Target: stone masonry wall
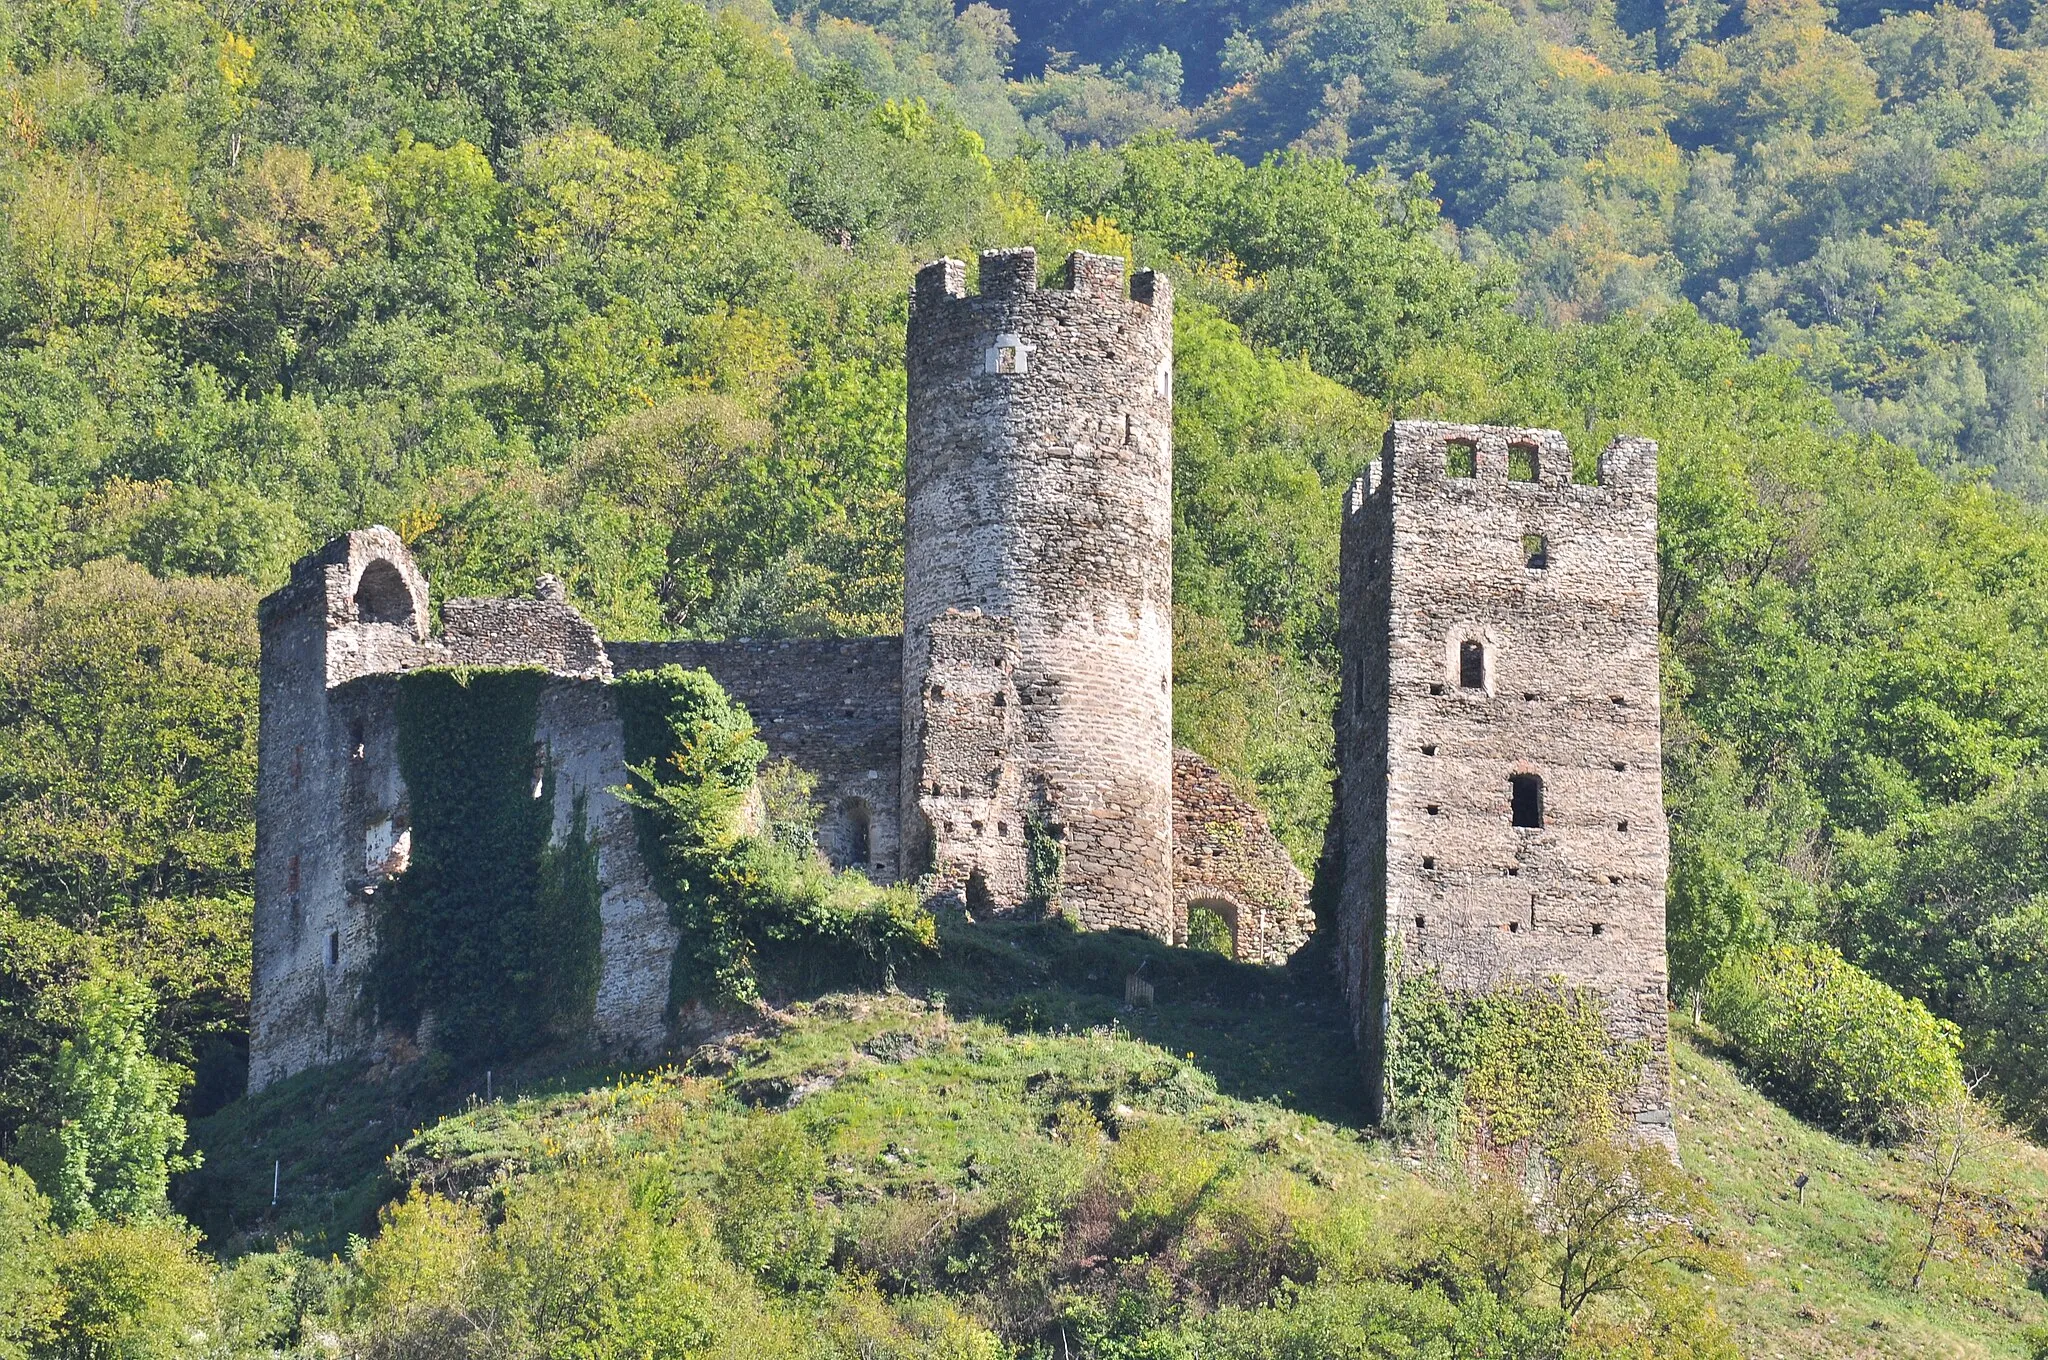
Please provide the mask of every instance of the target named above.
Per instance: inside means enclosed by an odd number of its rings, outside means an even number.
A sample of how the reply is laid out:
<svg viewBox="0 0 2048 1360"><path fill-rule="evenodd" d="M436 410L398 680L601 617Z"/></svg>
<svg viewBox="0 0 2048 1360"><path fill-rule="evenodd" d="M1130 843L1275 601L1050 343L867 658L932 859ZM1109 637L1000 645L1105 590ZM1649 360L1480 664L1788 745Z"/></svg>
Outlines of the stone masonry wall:
<svg viewBox="0 0 2048 1360"><path fill-rule="evenodd" d="M1168 937L1173 933L1171 685L1171 299L1165 278L1140 273L1126 292L1121 259L1075 253L1064 288L1038 288L1036 254L1028 249L984 253L979 294L966 293L964 263L940 260L920 270L914 287L907 353L909 371L903 704L906 877L943 864L1015 862L976 842L989 819L938 818L917 803L931 757L957 744L938 727L953 710L925 700L935 621L956 613L1008 621L1017 655L1008 683L1018 699L1014 777L1019 796L1062 837L1066 850L1061 902L1086 927L1127 926ZM997 910L1021 904L1022 873L990 868L982 874ZM988 715L962 713L964 746L980 743Z"/></svg>
<svg viewBox="0 0 2048 1360"><path fill-rule="evenodd" d="M1177 941L1186 941L1188 910L1196 904L1218 912L1232 927L1235 957L1247 961L1282 965L1316 928L1307 879L1271 831L1267 815L1235 789L1225 775L1195 753L1182 749L1174 752L1174 887Z"/></svg>
<svg viewBox="0 0 2048 1360"><path fill-rule="evenodd" d="M1380 468L1354 491L1347 515L1342 611L1345 692L1339 714L1345 872L1341 947L1375 1101L1382 1094L1387 994L1402 976L1434 968L1451 991L1478 992L1509 982L1558 983L1599 993L1618 1038L1646 1041L1652 1054L1629 1110L1648 1133L1669 1138L1668 1047L1664 915L1666 832L1662 801L1654 443L1619 439L1602 454L1598 485L1574 484L1566 441L1553 432L1400 421L1390 433ZM1515 779L1540 792L1540 812L1526 800L1517 826ZM1523 454L1535 462L1535 480L1510 479ZM1469 453L1477 466L1469 477L1449 470ZM1391 979L1379 973L1389 957L1400 966Z"/></svg>

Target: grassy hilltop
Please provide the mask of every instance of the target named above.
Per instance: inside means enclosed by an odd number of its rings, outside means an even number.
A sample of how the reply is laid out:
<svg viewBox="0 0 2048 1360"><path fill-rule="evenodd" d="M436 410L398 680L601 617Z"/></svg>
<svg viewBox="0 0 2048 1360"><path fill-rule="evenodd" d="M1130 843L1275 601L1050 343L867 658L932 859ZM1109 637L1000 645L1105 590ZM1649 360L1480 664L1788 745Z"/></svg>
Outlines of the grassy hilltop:
<svg viewBox="0 0 2048 1360"><path fill-rule="evenodd" d="M414 1195L355 1269L374 1285L354 1319L368 1337L403 1320L428 1329L431 1300L493 1290L505 1337L546 1269L630 1283L634 1266L604 1242L580 1240L579 1214L695 1224L754 1272L700 1319L712 1334L796 1355L789 1327L918 1353L996 1355L983 1331L1104 1355L1542 1355L1555 1343L1546 1247L1512 1259L1513 1218L1473 1171L1423 1150L1359 1137L1344 1024L1327 991L1294 977L1121 934L1077 935L1058 925L950 926L946 961L902 993L836 993L786 1003L678 1069L535 1079L486 1103L466 1074L408 1108L420 1128L387 1122L403 1102L354 1074L289 1084L200 1128L212 1207L240 1202L242 1219L210 1230L292 1234L310 1248L365 1230L375 1201ZM1709 1036L1682 1026L1675 1043L1679 1139L1712 1209L1697 1223L1716 1259L1590 1309L1626 1322L1664 1287L1682 1290L1687 1317L1711 1310L1741 1355L2025 1357L2048 1306L2030 1287L2048 1198L2048 1153L2011 1140L1970 1163L1920 1289L1906 1287L1927 1231L1929 1170L1912 1156L1843 1141L1792 1116L1749 1087ZM1711 1326L1691 1336L1669 1319L1607 1334L1608 1354L1719 1355ZM514 1283L490 1283L492 1254L537 1250L512 1240L527 1213L550 1222L552 1264L532 1260ZM1141 961L1158 980L1157 1008L1124 1008L1121 978ZM285 1164L283 1204L268 1209L271 1160Z"/></svg>

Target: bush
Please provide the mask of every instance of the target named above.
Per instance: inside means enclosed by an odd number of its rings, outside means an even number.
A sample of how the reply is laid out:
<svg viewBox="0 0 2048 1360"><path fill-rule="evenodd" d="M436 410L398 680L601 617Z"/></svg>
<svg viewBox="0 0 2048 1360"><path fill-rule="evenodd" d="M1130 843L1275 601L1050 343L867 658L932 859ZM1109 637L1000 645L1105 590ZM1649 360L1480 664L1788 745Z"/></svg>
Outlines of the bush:
<svg viewBox="0 0 2048 1360"><path fill-rule="evenodd" d="M1958 1057L1962 1040L1956 1027L1847 962L1838 952L1824 945L1800 943L1738 958L1716 969L1707 982L1706 1016L1737 1049L1747 1067L1795 1110L1856 1136L1886 1141L1906 1136L1915 1113L1952 1098L1963 1082Z"/></svg>
<svg viewBox="0 0 2048 1360"><path fill-rule="evenodd" d="M748 834L743 823L766 751L745 708L731 700L708 673L672 666L622 678L617 687L625 731L630 783L618 793L637 810L641 846L680 935L671 992L676 1000L695 995L744 1004L757 1000L764 963L794 983L815 984L851 973L863 981L885 981L900 961L936 948L936 924L909 889L877 887L857 872L833 872L808 846L808 834L777 836L773 827L805 824L791 803L808 799L784 775L769 779L771 830L765 835Z"/></svg>

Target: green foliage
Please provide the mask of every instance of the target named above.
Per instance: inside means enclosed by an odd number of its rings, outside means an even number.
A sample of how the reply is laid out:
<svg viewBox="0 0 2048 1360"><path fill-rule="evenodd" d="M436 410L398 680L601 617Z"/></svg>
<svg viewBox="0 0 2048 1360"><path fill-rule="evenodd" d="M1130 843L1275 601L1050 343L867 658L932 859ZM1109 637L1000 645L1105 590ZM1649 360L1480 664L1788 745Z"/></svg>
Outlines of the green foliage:
<svg viewBox="0 0 2048 1360"><path fill-rule="evenodd" d="M1230 924L1218 913L1206 907L1192 906L1188 913L1186 942L1188 947L1231 957L1235 957L1235 940Z"/></svg>
<svg viewBox="0 0 2048 1360"><path fill-rule="evenodd" d="M1706 1017L1728 1036L1748 1067L1793 1107L1855 1135L1883 1140L1905 1136L1919 1112L1953 1099L1963 1082L1958 1057L1962 1041L1955 1027L1850 964L1828 946L1785 945L1724 964L1708 979Z"/></svg>
<svg viewBox="0 0 2048 1360"><path fill-rule="evenodd" d="M0 1359L27 1360L36 1344L46 1336L61 1307L50 1256L52 1236L49 1220L49 1204L28 1175L18 1168L0 1162Z"/></svg>
<svg viewBox="0 0 2048 1360"><path fill-rule="evenodd" d="M186 1134L185 1120L173 1111L190 1073L151 1056L149 1034L156 1002L140 979L121 972L100 972L81 983L73 993L78 1010L75 1032L59 1050L41 1118L21 1139L18 1157L51 1202L52 1219L63 1228L88 1227L104 1218L119 1223L148 1219L167 1209L169 1175L195 1164L181 1154Z"/></svg>
<svg viewBox="0 0 2048 1360"><path fill-rule="evenodd" d="M1026 865L1026 904L1045 916L1059 915L1065 860L1064 841L1043 818L1034 813L1025 818Z"/></svg>
<svg viewBox="0 0 2048 1360"><path fill-rule="evenodd" d="M378 948L369 991L386 1020L414 1027L431 1012L435 1045L462 1062L517 1054L582 1032L596 999L601 924L596 850L581 797L575 801L568 834L553 845L555 783L543 749L533 740L543 673L523 670L464 672L436 669L412 672L400 680L397 710L399 764L414 801L410 865L377 898Z"/></svg>
<svg viewBox="0 0 2048 1360"><path fill-rule="evenodd" d="M832 1224L814 1202L826 1172L822 1152L800 1127L788 1120L763 1119L728 1151L712 1191L719 1210L717 1233L731 1260L775 1289L792 1290L822 1283L833 1245Z"/></svg>
<svg viewBox="0 0 2048 1360"><path fill-rule="evenodd" d="M898 964L936 947L935 925L908 889L875 887L857 872L835 873L818 858L808 841L746 832L743 823L766 750L749 715L707 673L670 666L623 676L613 686L623 725L629 782L619 795L635 808L640 841L680 935L671 980L672 1007L692 998L745 1005L758 999L763 971L802 986L862 972L886 979Z"/></svg>
<svg viewBox="0 0 2048 1360"><path fill-rule="evenodd" d="M203 1337L213 1330L212 1266L197 1250L196 1235L172 1218L157 1218L128 1223L102 1222L51 1241L50 1264L61 1309L45 1342L33 1354L53 1360L171 1360L190 1355L195 1335Z"/></svg>
<svg viewBox="0 0 2048 1360"><path fill-rule="evenodd" d="M1510 988L1475 996L1449 994L1433 970L1399 982L1392 999L1387 1079L1393 1116L1407 1127L1445 1140L1497 1149L1546 1147L1586 1129L1604 1133L1615 1127L1619 1099L1637 1087L1648 1055L1640 1045L1618 1045L1608 1033L1597 996L1539 987Z"/></svg>

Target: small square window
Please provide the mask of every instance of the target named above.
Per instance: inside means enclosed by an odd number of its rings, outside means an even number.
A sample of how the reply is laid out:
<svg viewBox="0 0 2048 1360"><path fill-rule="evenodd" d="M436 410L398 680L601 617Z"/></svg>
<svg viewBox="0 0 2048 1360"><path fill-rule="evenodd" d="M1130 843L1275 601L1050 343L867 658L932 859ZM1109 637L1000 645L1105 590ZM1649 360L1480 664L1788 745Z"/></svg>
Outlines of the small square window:
<svg viewBox="0 0 2048 1360"><path fill-rule="evenodd" d="M1434 856L1425 856L1422 860L1422 867L1426 870L1433 870L1436 866L1436 862Z"/></svg>
<svg viewBox="0 0 2048 1360"><path fill-rule="evenodd" d="M1440 805L1436 804L1431 804L1426 806L1427 815L1435 816L1440 814Z"/></svg>
<svg viewBox="0 0 2048 1360"><path fill-rule="evenodd" d="M1444 685L1441 683L1432 683L1429 687L1429 693L1433 696L1441 696L1444 691Z"/></svg>
<svg viewBox="0 0 2048 1360"><path fill-rule="evenodd" d="M1601 936L1604 932L1604 923L1595 922L1591 924L1591 934L1594 936Z"/></svg>
<svg viewBox="0 0 2048 1360"><path fill-rule="evenodd" d="M1419 931L1426 929L1426 917L1422 915L1415 916L1416 929Z"/></svg>
<svg viewBox="0 0 2048 1360"><path fill-rule="evenodd" d="M1531 483L1538 481L1539 457L1537 446L1527 443L1514 443L1508 447L1508 476L1511 481Z"/></svg>
<svg viewBox="0 0 2048 1360"><path fill-rule="evenodd" d="M1477 449L1475 444L1466 440L1453 440L1446 443L1445 466L1446 476L1467 479L1477 477Z"/></svg>
<svg viewBox="0 0 2048 1360"><path fill-rule="evenodd" d="M1424 744L1421 749L1422 754L1428 757L1432 757L1436 756L1438 747L1434 744Z"/></svg>
<svg viewBox="0 0 2048 1360"><path fill-rule="evenodd" d="M1627 820L1622 820L1617 822L1617 831L1625 833L1629 830L1629 824Z"/></svg>
<svg viewBox="0 0 2048 1360"><path fill-rule="evenodd" d="M1512 934L1519 933L1520 923L1515 921L1511 921L1507 923L1507 930Z"/></svg>
<svg viewBox="0 0 2048 1360"><path fill-rule="evenodd" d="M1612 767L1615 772L1624 772L1628 769L1626 762L1617 760L1612 762Z"/></svg>

